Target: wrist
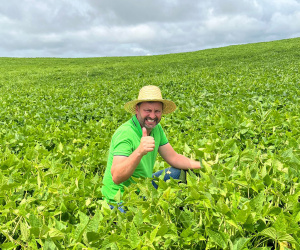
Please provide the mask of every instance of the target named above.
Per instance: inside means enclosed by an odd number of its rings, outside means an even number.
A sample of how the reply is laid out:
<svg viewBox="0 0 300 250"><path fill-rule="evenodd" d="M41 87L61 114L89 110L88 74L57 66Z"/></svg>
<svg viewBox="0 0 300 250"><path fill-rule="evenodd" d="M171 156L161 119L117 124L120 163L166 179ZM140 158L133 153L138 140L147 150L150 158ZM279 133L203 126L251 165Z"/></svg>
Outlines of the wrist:
<svg viewBox="0 0 300 250"><path fill-rule="evenodd" d="M141 158L146 154L144 152L139 146L136 151L138 157Z"/></svg>

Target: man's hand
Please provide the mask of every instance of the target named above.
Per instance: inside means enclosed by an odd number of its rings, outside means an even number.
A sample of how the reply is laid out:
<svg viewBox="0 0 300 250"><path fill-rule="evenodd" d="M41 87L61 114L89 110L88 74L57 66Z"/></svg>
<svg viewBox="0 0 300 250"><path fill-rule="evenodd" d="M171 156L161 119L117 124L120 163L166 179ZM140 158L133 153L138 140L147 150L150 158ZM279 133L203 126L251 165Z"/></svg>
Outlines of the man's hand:
<svg viewBox="0 0 300 250"><path fill-rule="evenodd" d="M142 133L143 133L139 147L139 152L141 155L145 155L149 152L153 151L155 147L155 142L153 137L147 135L147 131L145 127L142 128Z"/></svg>

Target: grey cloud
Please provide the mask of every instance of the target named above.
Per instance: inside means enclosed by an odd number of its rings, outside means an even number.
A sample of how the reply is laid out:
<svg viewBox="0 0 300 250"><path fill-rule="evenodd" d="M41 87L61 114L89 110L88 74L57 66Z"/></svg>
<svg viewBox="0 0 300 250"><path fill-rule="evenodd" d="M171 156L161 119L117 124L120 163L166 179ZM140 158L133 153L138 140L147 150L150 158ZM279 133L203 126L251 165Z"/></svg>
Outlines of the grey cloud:
<svg viewBox="0 0 300 250"><path fill-rule="evenodd" d="M84 1L74 0L47 0L43 1L31 0L18 1L11 0L3 3L0 9L0 56L38 56L75 57L98 56L119 56L173 53L191 51L234 44L266 41L300 36L300 0L212 0L207 1L187 0L183 1L177 0L138 0L88 0Z"/></svg>
<svg viewBox="0 0 300 250"><path fill-rule="evenodd" d="M21 1L9 0L1 7L0 14L13 22L15 30L21 30L28 33L46 33L57 32L65 30L70 30L74 29L83 28L91 21L88 14L84 12L80 9L83 5L79 6L75 4L71 4L71 1L56 1L58 0L39 1L33 0Z"/></svg>
<svg viewBox="0 0 300 250"><path fill-rule="evenodd" d="M201 2L194 0L188 0L184 1L174 0L165 1L155 0L150 1L150 0L141 2L140 0L129 0L125 1L121 0L117 0L113 1L109 0L98 1L94 0L90 0L89 3L94 12L95 15L103 16L106 17L102 20L117 25L127 25L139 23L158 22L179 22L183 21L187 19L191 19L204 18L206 14L206 2L201 3Z"/></svg>

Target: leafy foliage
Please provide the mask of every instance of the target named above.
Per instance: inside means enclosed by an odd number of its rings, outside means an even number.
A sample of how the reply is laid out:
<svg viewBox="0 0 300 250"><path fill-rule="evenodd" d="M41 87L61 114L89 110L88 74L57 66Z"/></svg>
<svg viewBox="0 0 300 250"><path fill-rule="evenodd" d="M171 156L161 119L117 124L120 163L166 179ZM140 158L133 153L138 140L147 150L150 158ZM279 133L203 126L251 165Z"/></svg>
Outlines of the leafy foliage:
<svg viewBox="0 0 300 250"><path fill-rule="evenodd" d="M299 130L300 126L299 107L300 86L299 77L300 59L299 38L265 43L252 44L178 54L144 57L63 59L49 58L1 58L0 85L0 249L121 249L236 249L300 249L300 209L299 200L300 192L299 179L300 161ZM101 182L106 163L111 136L118 126L131 117L123 109L124 103L135 98L139 89L146 84L153 84L161 87L164 97L175 101L179 109L161 121L170 142L177 152L201 161L203 169L187 173L187 184L171 180L166 183L159 178L159 189L154 189L149 179L141 179L127 189L123 198L127 213L122 215L116 208L112 210L102 199ZM166 168L165 164L159 156L154 169Z"/></svg>

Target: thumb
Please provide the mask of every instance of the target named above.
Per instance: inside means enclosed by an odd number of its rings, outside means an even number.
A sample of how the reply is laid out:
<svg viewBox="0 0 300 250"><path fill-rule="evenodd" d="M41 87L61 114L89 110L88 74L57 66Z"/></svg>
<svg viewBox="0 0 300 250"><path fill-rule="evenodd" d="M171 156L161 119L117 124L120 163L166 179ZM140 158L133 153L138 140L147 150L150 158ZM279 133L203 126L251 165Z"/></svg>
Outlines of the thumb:
<svg viewBox="0 0 300 250"><path fill-rule="evenodd" d="M143 127L142 130L142 136L145 137L147 136L147 131L145 127Z"/></svg>

